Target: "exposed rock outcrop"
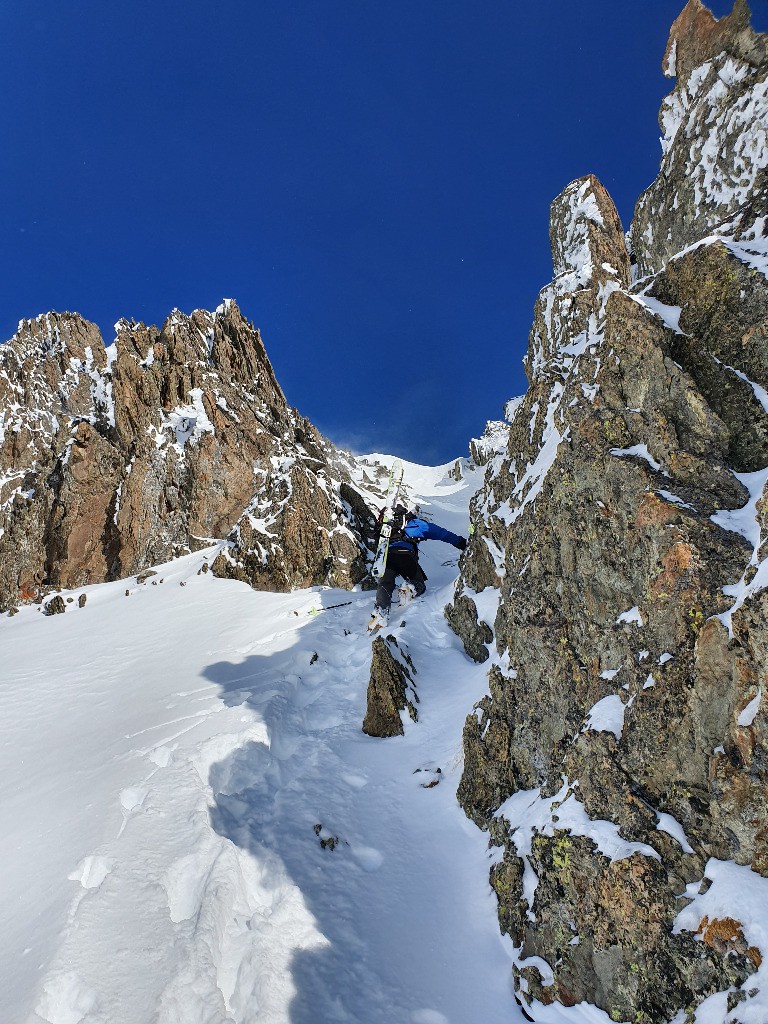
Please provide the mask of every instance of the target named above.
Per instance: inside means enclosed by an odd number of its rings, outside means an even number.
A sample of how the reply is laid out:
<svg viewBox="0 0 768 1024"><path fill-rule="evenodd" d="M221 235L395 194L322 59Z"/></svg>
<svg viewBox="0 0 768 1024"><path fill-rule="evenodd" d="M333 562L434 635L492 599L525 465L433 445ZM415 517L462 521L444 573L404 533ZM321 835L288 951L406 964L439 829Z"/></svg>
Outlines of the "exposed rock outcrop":
<svg viewBox="0 0 768 1024"><path fill-rule="evenodd" d="M417 706L418 700L414 678L416 670L405 646L400 646L394 636L390 635L385 638L376 635L372 645L372 661L367 696L367 708L362 731L373 737L388 737L405 734L400 712L407 711L413 722L418 720Z"/></svg>
<svg viewBox="0 0 768 1024"><path fill-rule="evenodd" d="M60 595L56 595L49 601L44 604L43 609L45 615L50 616L58 614L62 614L66 612L66 604L64 600Z"/></svg>
<svg viewBox="0 0 768 1024"><path fill-rule="evenodd" d="M685 73L664 109L694 97L667 138L661 175L640 201L631 236L645 279L631 285L624 236L611 199L593 175L571 183L552 205L551 237L555 278L538 297L525 365L531 387L514 409L506 451L488 460L484 485L471 507L474 529L448 616L472 658L490 652L489 691L466 721L460 801L502 853L491 873L501 925L518 947L517 988L521 1001L594 1002L616 1020L653 1024L691 1020L685 1010L730 987L747 1002L760 992L762 955L737 909L716 926L691 898L717 888L730 861L757 884L768 875L768 658L768 562L763 544L768 526L768 246L760 233L768 210L761 166L766 150L751 147L768 122L758 86L767 76L766 40L751 33L742 3L720 23L693 0L675 24L666 61ZM727 176L740 183L728 197L717 183ZM685 154L698 145L693 168ZM698 175L712 154L709 176Z"/></svg>
<svg viewBox="0 0 768 1024"><path fill-rule="evenodd" d="M745 241L761 236L768 198L768 38L751 30L749 9L745 0L736 0L732 14L719 20L698 0L690 0L672 27L663 65L665 75L677 78L675 89L665 100L660 113L663 155L660 174L638 201L630 234L640 276L657 273L675 253L711 234L725 232Z"/></svg>
<svg viewBox="0 0 768 1024"><path fill-rule="evenodd" d="M351 483L352 464L285 402L257 330L243 318L235 303L227 301L214 313L198 310L187 316L175 310L161 329L120 320L115 344L106 350L98 329L75 314L52 314L22 323L15 337L0 348L0 609L52 588L64 588L127 576L187 549L232 535L214 567L218 573L243 579L258 588L277 590L326 582L346 587L363 579L366 569L365 527L370 531L366 505Z"/></svg>
<svg viewBox="0 0 768 1024"><path fill-rule="evenodd" d="M470 455L473 463L477 466L485 466L496 455L505 448L508 441L509 431L509 423L505 421L488 421L482 437L470 440ZM514 410L522 399L516 399L507 404L507 413L511 421L514 416Z"/></svg>

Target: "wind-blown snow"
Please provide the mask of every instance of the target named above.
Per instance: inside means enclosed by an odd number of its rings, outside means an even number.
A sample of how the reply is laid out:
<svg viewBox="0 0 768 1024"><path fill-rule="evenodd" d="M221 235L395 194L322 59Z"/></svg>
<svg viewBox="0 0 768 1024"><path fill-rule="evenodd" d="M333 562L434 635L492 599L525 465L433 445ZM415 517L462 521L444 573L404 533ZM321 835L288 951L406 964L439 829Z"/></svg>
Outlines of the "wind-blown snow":
<svg viewBox="0 0 768 1024"><path fill-rule="evenodd" d="M642 616L637 605L621 614L616 618L616 624L623 624L621 623L633 624L642 627L643 623Z"/></svg>
<svg viewBox="0 0 768 1024"><path fill-rule="evenodd" d="M614 448L609 451L613 456L620 457L634 457L642 459L647 462L654 472L664 472L662 466L650 454L647 447L643 442L627 448Z"/></svg>
<svg viewBox="0 0 768 1024"><path fill-rule="evenodd" d="M764 412L768 413L768 391L748 377L741 371L729 365L721 363L715 356L711 357L720 365L748 384L751 388L756 398L762 407Z"/></svg>
<svg viewBox="0 0 768 1024"><path fill-rule="evenodd" d="M193 443L198 442L204 433L214 433L214 428L205 410L202 399L202 388L194 388L189 391L190 403L175 408L167 416L162 418L161 430L172 429L175 435L177 445L182 449L188 440Z"/></svg>
<svg viewBox="0 0 768 1024"><path fill-rule="evenodd" d="M682 307L667 305L652 297L644 293L640 295L630 295L630 298L639 304L645 306L661 319L665 326L672 330L677 334L684 334L679 325L679 321L682 311Z"/></svg>
<svg viewBox="0 0 768 1024"><path fill-rule="evenodd" d="M673 816L667 813L656 811L657 819L657 830L665 832L673 837L680 845L683 851L690 854L694 852L689 842L682 826Z"/></svg>
<svg viewBox="0 0 768 1024"><path fill-rule="evenodd" d="M758 688L756 696L751 700L740 714L737 721L738 726L743 727L748 727L752 725L757 715L762 698L762 688Z"/></svg>
<svg viewBox="0 0 768 1024"><path fill-rule="evenodd" d="M534 461L527 466L525 471L513 489L512 496L520 502L513 508L502 505L494 514L505 521L509 525L517 520L528 506L535 502L543 487L547 475L556 458L558 447L568 433L561 434L555 423L555 415L558 410L563 392L563 386L557 381L552 390L545 416L545 423L540 447Z"/></svg>

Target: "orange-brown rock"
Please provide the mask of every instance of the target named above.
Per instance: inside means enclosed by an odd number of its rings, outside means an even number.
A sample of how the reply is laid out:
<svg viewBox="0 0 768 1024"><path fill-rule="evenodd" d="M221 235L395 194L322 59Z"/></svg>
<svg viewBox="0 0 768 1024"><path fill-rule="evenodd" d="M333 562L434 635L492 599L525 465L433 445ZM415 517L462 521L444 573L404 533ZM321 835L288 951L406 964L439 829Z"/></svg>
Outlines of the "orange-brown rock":
<svg viewBox="0 0 768 1024"><path fill-rule="evenodd" d="M227 301L214 313L198 310L187 316L175 310L161 328L120 320L114 345L106 350L97 328L75 314L52 314L22 323L15 337L0 349L0 609L43 591L128 576L185 550L231 537L215 569L267 590L326 583L348 586L365 576L365 548L358 537L368 529L366 506L351 484L351 462L288 405L269 362L258 330L245 320L234 302Z"/></svg>

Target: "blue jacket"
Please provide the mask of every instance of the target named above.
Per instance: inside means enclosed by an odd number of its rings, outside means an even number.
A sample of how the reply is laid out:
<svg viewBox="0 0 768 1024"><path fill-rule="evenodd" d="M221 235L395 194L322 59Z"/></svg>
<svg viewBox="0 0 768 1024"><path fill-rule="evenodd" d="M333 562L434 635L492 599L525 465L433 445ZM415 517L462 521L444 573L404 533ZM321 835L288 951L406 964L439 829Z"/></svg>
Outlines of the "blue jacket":
<svg viewBox="0 0 768 1024"><path fill-rule="evenodd" d="M417 551L418 541L433 539L443 541L457 547L461 547L464 539L437 525L415 517L406 523L403 531L406 539L392 541L389 545L391 549L405 549Z"/></svg>

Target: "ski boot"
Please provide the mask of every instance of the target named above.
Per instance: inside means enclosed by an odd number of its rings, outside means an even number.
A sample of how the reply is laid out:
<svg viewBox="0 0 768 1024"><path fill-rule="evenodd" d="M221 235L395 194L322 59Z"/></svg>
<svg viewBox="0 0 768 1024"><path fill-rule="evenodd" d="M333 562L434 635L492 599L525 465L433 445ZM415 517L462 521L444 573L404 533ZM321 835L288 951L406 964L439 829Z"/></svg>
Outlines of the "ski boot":
<svg viewBox="0 0 768 1024"><path fill-rule="evenodd" d="M416 588L413 584L407 583L399 587L398 594L398 606L401 607L409 603L413 598L417 596Z"/></svg>
<svg viewBox="0 0 768 1024"><path fill-rule="evenodd" d="M373 636L388 624L388 613L376 606L374 609L373 614L368 624L368 633Z"/></svg>

